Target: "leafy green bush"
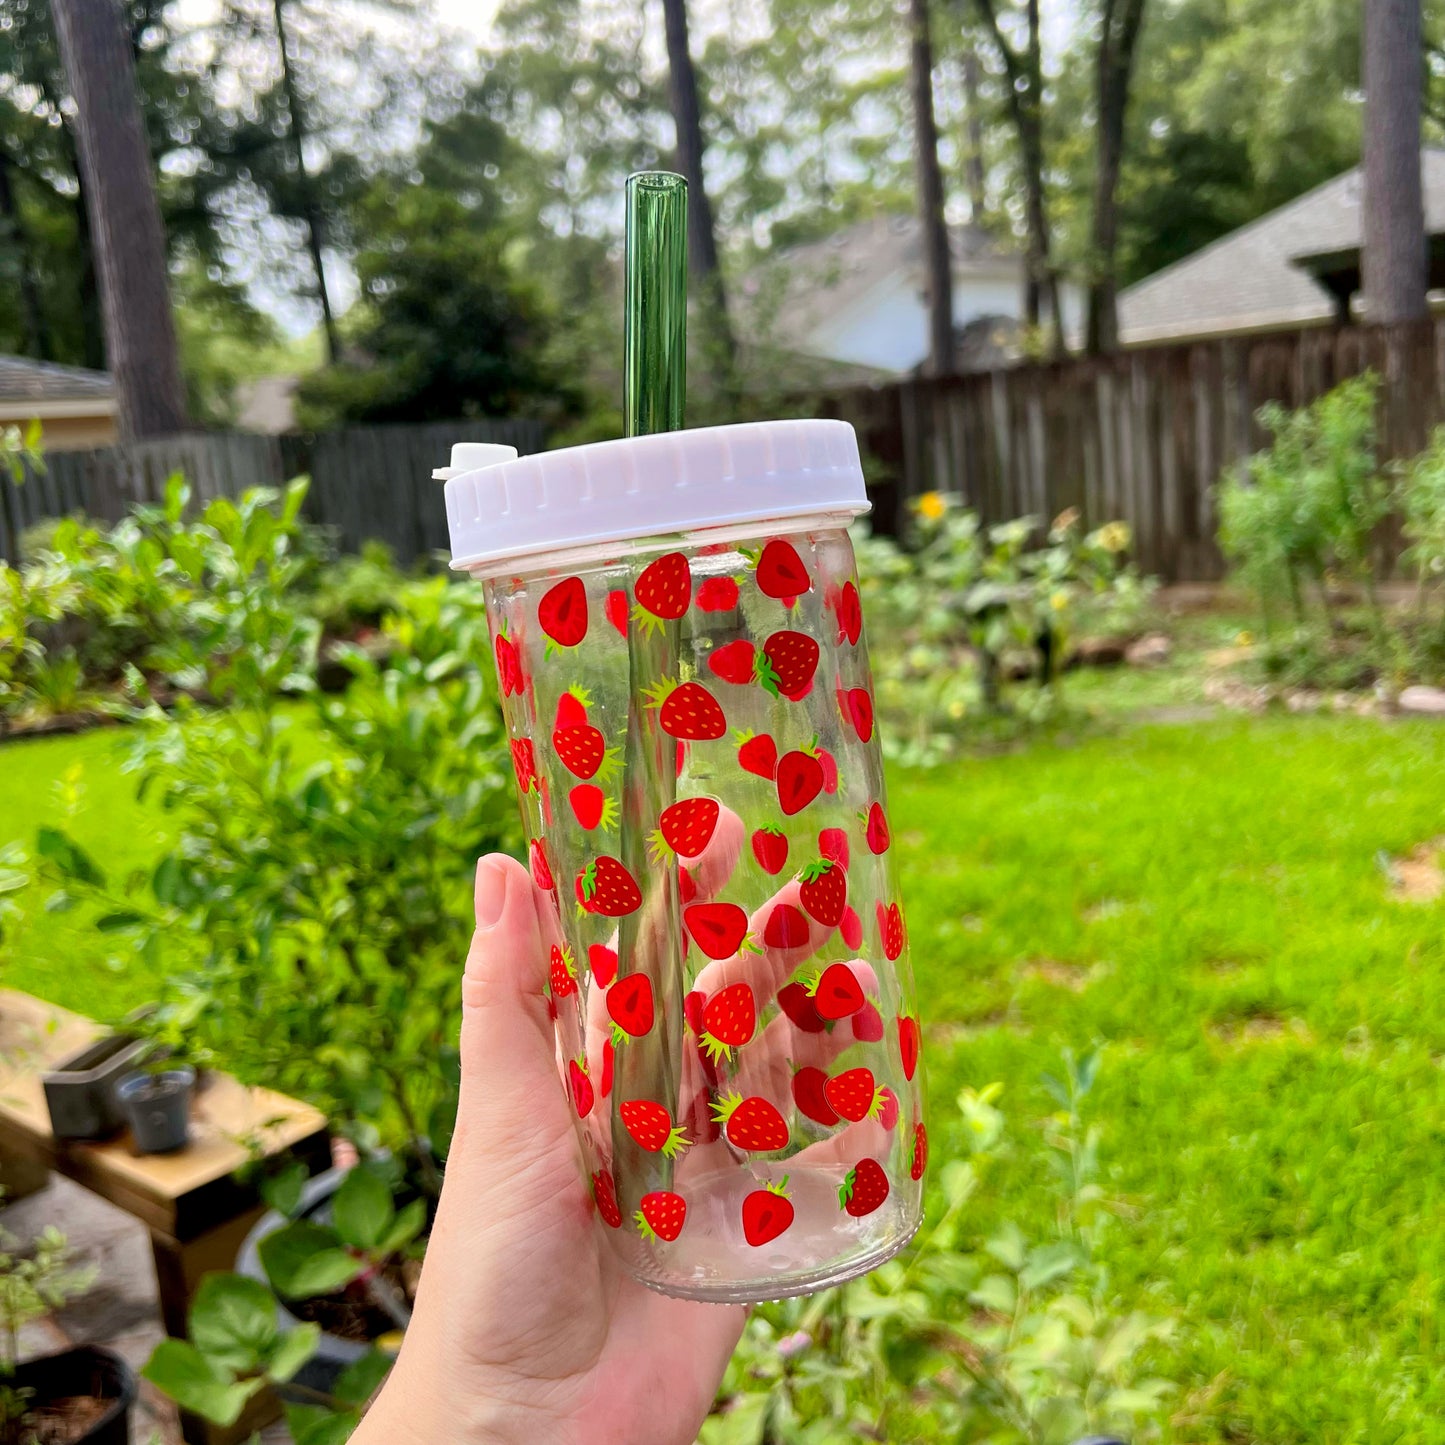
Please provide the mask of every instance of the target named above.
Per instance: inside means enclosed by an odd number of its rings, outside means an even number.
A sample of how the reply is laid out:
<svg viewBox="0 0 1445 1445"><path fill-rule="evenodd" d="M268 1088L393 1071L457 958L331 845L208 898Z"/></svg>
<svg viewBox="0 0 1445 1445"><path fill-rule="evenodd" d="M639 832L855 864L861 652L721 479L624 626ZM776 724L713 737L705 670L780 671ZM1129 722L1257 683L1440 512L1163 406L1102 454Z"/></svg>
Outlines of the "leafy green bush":
<svg viewBox="0 0 1445 1445"><path fill-rule="evenodd" d="M967 1229L967 1209L1004 1150L1004 1119L995 1106L1001 1087L963 1091L957 1103L969 1157L949 1159L938 1171L944 1207L907 1253L866 1277L831 1292L756 1310L726 1376L717 1411L703 1426L701 1445L844 1445L862 1438L986 1442L990 1445L1063 1445L1086 1433L1122 1431L1135 1443L1153 1438L1169 1384L1146 1373L1151 1346L1169 1336L1169 1321L1116 1309L1099 1252L1111 1214L1098 1182L1098 1137L1080 1116L1099 1058L1065 1056L1064 1077L1045 1079L1058 1110L1046 1123L1044 1143L1057 1207L1057 1226L1049 1235L1033 1239L1013 1221L981 1239Z"/></svg>
<svg viewBox="0 0 1445 1445"><path fill-rule="evenodd" d="M149 872L114 879L57 829L41 830L36 845L51 907L83 906L97 929L115 939L117 967L141 954L170 980L152 1028L193 1058L310 1098L368 1146L385 1144L405 1154L423 1186L435 1191L455 1109L458 966L468 939L472 866L479 853L518 842L501 719L492 690L481 589L437 579L412 585L382 625L394 648L384 669L357 647L343 653L354 678L343 695L278 702L267 667L235 672L237 706L219 713L183 702L172 716L150 708L129 760L142 787L177 816L177 839Z"/></svg>
<svg viewBox="0 0 1445 1445"><path fill-rule="evenodd" d="M860 536L856 544L878 703L890 725L882 731L887 747L905 763L926 765L946 759L969 729L1004 716L1035 721L1057 705L1060 673L1072 641L1087 628L1124 632L1136 627L1151 587L1124 564L1129 529L1116 521L1084 534L1075 511L1060 515L1037 546L1038 519L1022 518L984 530L975 514L941 493L920 497L908 547L878 537ZM1033 679L1032 688L1009 689L1014 673Z"/></svg>
<svg viewBox="0 0 1445 1445"><path fill-rule="evenodd" d="M383 616L393 605L406 580L396 566L392 551L384 542L374 539L363 542L360 554L339 557L322 568L309 595L308 610L317 620L327 635L350 637L360 629L378 627Z"/></svg>

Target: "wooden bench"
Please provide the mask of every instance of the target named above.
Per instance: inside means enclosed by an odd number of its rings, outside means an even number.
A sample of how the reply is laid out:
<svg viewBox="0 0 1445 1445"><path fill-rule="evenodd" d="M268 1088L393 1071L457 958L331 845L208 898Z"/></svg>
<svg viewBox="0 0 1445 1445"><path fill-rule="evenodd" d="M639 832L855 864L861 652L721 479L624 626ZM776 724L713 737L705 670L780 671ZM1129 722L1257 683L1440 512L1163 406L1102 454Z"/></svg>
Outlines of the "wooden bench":
<svg viewBox="0 0 1445 1445"><path fill-rule="evenodd" d="M52 1136L41 1076L48 1068L103 1034L100 1026L78 1014L12 990L0 989L0 1178L14 1194L49 1169L63 1174L143 1222L150 1232L163 1325L170 1335L184 1338L190 1298L204 1273L233 1267L240 1244L263 1211L249 1165L284 1155L296 1155L314 1172L330 1165L329 1140L325 1117L313 1107L267 1089L246 1087L228 1075L206 1071L197 1085L188 1147L172 1155L135 1154L128 1132L102 1142L59 1141ZM269 1395L260 1397L235 1428L222 1432L182 1412L184 1438L200 1445L224 1445L244 1438L278 1413Z"/></svg>

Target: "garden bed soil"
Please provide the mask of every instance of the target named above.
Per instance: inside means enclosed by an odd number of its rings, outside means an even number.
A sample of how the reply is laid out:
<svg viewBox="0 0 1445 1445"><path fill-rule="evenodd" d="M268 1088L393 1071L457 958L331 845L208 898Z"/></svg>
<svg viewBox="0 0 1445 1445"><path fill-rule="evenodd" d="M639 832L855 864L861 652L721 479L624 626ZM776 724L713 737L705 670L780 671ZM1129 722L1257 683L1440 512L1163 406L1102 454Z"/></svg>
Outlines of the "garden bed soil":
<svg viewBox="0 0 1445 1445"><path fill-rule="evenodd" d="M364 1282L356 1281L340 1294L286 1302L286 1307L297 1319L318 1324L326 1333L354 1343L368 1344L382 1336L397 1331L397 1322L367 1295ZM391 1264L383 1272L383 1278L410 1308L414 1305L416 1279L420 1271L409 1268L407 1262L400 1265Z"/></svg>
<svg viewBox="0 0 1445 1445"><path fill-rule="evenodd" d="M82 1440L105 1416L114 1402L92 1396L71 1396L52 1399L42 1407L32 1410L26 1424L25 1445L69 1445Z"/></svg>

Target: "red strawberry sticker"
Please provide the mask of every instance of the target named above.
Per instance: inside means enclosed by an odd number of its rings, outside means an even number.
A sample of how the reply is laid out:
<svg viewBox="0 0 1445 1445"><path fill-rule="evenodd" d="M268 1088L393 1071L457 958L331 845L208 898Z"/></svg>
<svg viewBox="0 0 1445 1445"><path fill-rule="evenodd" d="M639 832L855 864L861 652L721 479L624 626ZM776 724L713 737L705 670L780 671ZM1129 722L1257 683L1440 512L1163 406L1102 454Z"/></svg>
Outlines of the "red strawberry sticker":
<svg viewBox="0 0 1445 1445"><path fill-rule="evenodd" d="M659 725L669 736L686 741L710 740L722 737L727 731L725 716L717 701L701 684L694 682L677 684L669 680L643 690L649 707L659 709Z"/></svg>
<svg viewBox="0 0 1445 1445"><path fill-rule="evenodd" d="M772 633L763 644L760 656L755 665L759 682L770 694L796 700L802 697L811 686L819 662L820 650L818 642L807 634L789 629Z"/></svg>
<svg viewBox="0 0 1445 1445"><path fill-rule="evenodd" d="M773 1104L760 1096L743 1097L740 1093L733 1092L720 1097L712 1106L715 1120L722 1128L730 1144L739 1149L751 1152L773 1152L787 1147L790 1137L786 1121Z"/></svg>
<svg viewBox="0 0 1445 1445"><path fill-rule="evenodd" d="M589 965L595 983L602 988L608 987L616 977L618 966L618 956L615 950L602 944L592 944L588 952Z"/></svg>
<svg viewBox="0 0 1445 1445"><path fill-rule="evenodd" d="M701 990L692 990L685 996L683 1006L685 1022L694 1035L700 1037L704 1029L704 1013L706 1002L706 996Z"/></svg>
<svg viewBox="0 0 1445 1445"><path fill-rule="evenodd" d="M639 1147L648 1152L659 1153L668 1158L676 1157L689 1143L683 1128L673 1125L671 1116L665 1107L650 1100L630 1100L619 1105L619 1116L625 1128Z"/></svg>
<svg viewBox="0 0 1445 1445"><path fill-rule="evenodd" d="M839 927L840 934L848 948L856 951L862 947L863 937L863 926L861 918L852 907L848 905L844 911Z"/></svg>
<svg viewBox="0 0 1445 1445"><path fill-rule="evenodd" d="M752 643L744 639L739 639L714 650L708 657L708 668L723 681L736 685L748 685L754 680L755 650Z"/></svg>
<svg viewBox="0 0 1445 1445"><path fill-rule="evenodd" d="M804 910L816 921L825 927L835 927L841 920L846 901L846 872L840 864L825 858L820 858L806 866L800 876L799 900Z"/></svg>
<svg viewBox="0 0 1445 1445"><path fill-rule="evenodd" d="M831 1126L839 1122L839 1115L826 1098L827 1075L819 1068L809 1066L798 1070L792 1079L792 1090L794 1101L800 1112L815 1122L825 1126Z"/></svg>
<svg viewBox="0 0 1445 1445"><path fill-rule="evenodd" d="M783 1012L797 1028L806 1033L822 1033L826 1027L826 1022L820 1013L812 997L801 981L793 981L784 986L778 993L778 1002Z"/></svg>
<svg viewBox="0 0 1445 1445"><path fill-rule="evenodd" d="M543 891L551 891L556 887L547 856L545 846L541 840L532 840L529 846L529 856L530 870L536 886Z"/></svg>
<svg viewBox="0 0 1445 1445"><path fill-rule="evenodd" d="M695 603L699 610L711 613L731 610L736 607L739 599L739 589L736 581L728 577L713 577L704 580L697 588Z"/></svg>
<svg viewBox="0 0 1445 1445"><path fill-rule="evenodd" d="M519 793L524 795L539 786L533 745L530 739L511 739L509 744Z"/></svg>
<svg viewBox="0 0 1445 1445"><path fill-rule="evenodd" d="M558 700L554 721L554 731L584 725L588 722L588 707L590 703L590 697L586 690L578 686L574 685L562 693Z"/></svg>
<svg viewBox="0 0 1445 1445"><path fill-rule="evenodd" d="M927 1164L928 1150L928 1145L925 1125L920 1120L915 1127L914 1147L910 1172L910 1177L916 1181L921 1179Z"/></svg>
<svg viewBox="0 0 1445 1445"><path fill-rule="evenodd" d="M609 1016L619 1032L614 1038L621 1043L621 1034L639 1038L651 1031L654 1023L654 998L651 982L647 975L638 973L629 975L615 983L606 993L605 1000Z"/></svg>
<svg viewBox="0 0 1445 1445"><path fill-rule="evenodd" d="M862 622L861 602L857 588L850 579L844 583L838 594L835 609L835 614L838 624L838 634L836 640L840 643L846 639L851 645L856 645L861 634Z"/></svg>
<svg viewBox="0 0 1445 1445"><path fill-rule="evenodd" d="M890 961L896 960L901 954L904 944L904 928L900 905L894 901L886 908L880 901L876 906L876 911L881 944L885 957Z"/></svg>
<svg viewBox="0 0 1445 1445"><path fill-rule="evenodd" d="M764 1188L750 1192L744 1199L742 1206L742 1222L745 1241L751 1246L760 1247L775 1239L789 1228L795 1217L794 1207L786 1192L787 1177L780 1182L767 1184Z"/></svg>
<svg viewBox="0 0 1445 1445"><path fill-rule="evenodd" d="M784 600L794 599L811 589L812 579L793 544L781 539L774 539L764 546L757 562L756 577L759 588L766 596Z"/></svg>
<svg viewBox="0 0 1445 1445"><path fill-rule="evenodd" d="M867 845L872 853L880 854L886 851L890 845L891 837L885 814L881 804L876 801L870 805L865 817Z"/></svg>
<svg viewBox="0 0 1445 1445"><path fill-rule="evenodd" d="M627 594L624 589L612 589L608 594L603 608L608 621L625 641L627 635L629 607Z"/></svg>
<svg viewBox="0 0 1445 1445"><path fill-rule="evenodd" d="M766 734L737 733L739 763L743 770L769 780L775 778L778 762L777 748L773 739Z"/></svg>
<svg viewBox="0 0 1445 1445"><path fill-rule="evenodd" d="M808 752L796 750L785 753L778 762L776 784L780 807L785 815L792 816L799 812L816 798L824 787L824 772L818 756Z"/></svg>
<svg viewBox="0 0 1445 1445"><path fill-rule="evenodd" d="M637 883L623 864L608 855L599 855L579 872L576 882L576 895L584 911L611 917L625 916L637 910L641 904L641 895Z"/></svg>
<svg viewBox="0 0 1445 1445"><path fill-rule="evenodd" d="M594 1093L592 1084L587 1072L585 1057L569 1061L569 1077L570 1091L578 1117L585 1118L590 1112L594 1103Z"/></svg>
<svg viewBox="0 0 1445 1445"><path fill-rule="evenodd" d="M808 945L810 932L806 916L795 906L779 902L773 908L764 929L764 942L767 947L776 950L787 950Z"/></svg>
<svg viewBox="0 0 1445 1445"><path fill-rule="evenodd" d="M855 1015L864 1007L866 1000L854 971L846 963L834 963L824 968L809 993L820 1017L826 1020L834 1020Z"/></svg>
<svg viewBox="0 0 1445 1445"><path fill-rule="evenodd" d="M860 739L866 743L872 739L874 724L874 715L872 697L865 688L853 688L843 693L844 714L845 720L851 723Z"/></svg>
<svg viewBox="0 0 1445 1445"><path fill-rule="evenodd" d="M560 761L575 777L589 780L605 767L604 776L611 771L616 751L607 749L604 736L599 729L587 722L577 726L558 728L552 735L553 747Z"/></svg>
<svg viewBox="0 0 1445 1445"><path fill-rule="evenodd" d="M549 985L554 998L567 997L577 992L576 971L570 950L564 946L553 944L550 952L549 971Z"/></svg>
<svg viewBox="0 0 1445 1445"><path fill-rule="evenodd" d="M687 1209L685 1200L673 1191L654 1191L643 1196L635 1216L640 1231L645 1239L654 1236L670 1243L678 1238L684 1226Z"/></svg>
<svg viewBox="0 0 1445 1445"><path fill-rule="evenodd" d="M613 1083L614 1062L615 1052L613 1044L610 1038L603 1043L603 1063L599 1086L599 1093L601 1098L605 1099L610 1095Z"/></svg>
<svg viewBox="0 0 1445 1445"><path fill-rule="evenodd" d="M622 1220L616 1197L615 1184L610 1171L603 1169L591 1175L592 1190L599 1214L605 1223L611 1228L616 1229L621 1226Z"/></svg>
<svg viewBox="0 0 1445 1445"><path fill-rule="evenodd" d="M848 837L846 830L834 827L820 830L818 838L820 855L824 858L836 862L846 869L850 860L850 851Z"/></svg>
<svg viewBox="0 0 1445 1445"><path fill-rule="evenodd" d="M675 551L658 558L648 565L639 576L634 587L634 618L647 629L656 629L662 621L680 619L686 611L692 597L692 580L688 560L684 554Z"/></svg>
<svg viewBox="0 0 1445 1445"><path fill-rule="evenodd" d="M831 796L837 793L839 784L839 774L836 760L831 752L824 748L817 748L816 756L823 773L823 791Z"/></svg>
<svg viewBox="0 0 1445 1445"><path fill-rule="evenodd" d="M737 983L722 989L708 1001L703 1014L703 1031L699 1039L705 1052L713 1061L730 1057L732 1049L742 1047L752 1039L756 1026L755 999L748 983Z"/></svg>
<svg viewBox="0 0 1445 1445"><path fill-rule="evenodd" d="M538 609L538 621L543 631L558 647L571 648L580 644L586 635L588 624L588 612L585 588L579 577L569 577L554 585L541 599Z"/></svg>
<svg viewBox="0 0 1445 1445"><path fill-rule="evenodd" d="M692 903L684 908L684 922L689 935L707 957L717 960L730 958L745 946L748 929L748 916L740 905L725 902Z"/></svg>
<svg viewBox="0 0 1445 1445"><path fill-rule="evenodd" d="M824 1089L826 1100L842 1118L855 1122L877 1113L881 1103L873 1073L867 1067L857 1067L829 1078Z"/></svg>
<svg viewBox="0 0 1445 1445"><path fill-rule="evenodd" d="M864 1217L884 1204L889 1192L889 1183L883 1168L872 1158L864 1158L850 1171L839 1191L840 1206L851 1216Z"/></svg>
<svg viewBox="0 0 1445 1445"><path fill-rule="evenodd" d="M920 1029L917 1019L909 1016L900 1016L897 1021L901 1060L905 1079L910 1081L914 1078L920 1054Z"/></svg>
<svg viewBox="0 0 1445 1445"><path fill-rule="evenodd" d="M503 697L523 693L524 685L520 657L515 645L503 630L496 636L494 648L498 674Z"/></svg>
<svg viewBox="0 0 1445 1445"><path fill-rule="evenodd" d="M865 999L863 1006L852 1017L852 1025L855 1039L861 1042L878 1042L883 1039L885 1030L882 1017L877 1008L872 1002Z"/></svg>
<svg viewBox="0 0 1445 1445"><path fill-rule="evenodd" d="M689 870L684 866L679 866L678 875L679 898L681 903L685 905L695 897L697 892L696 884Z"/></svg>
<svg viewBox="0 0 1445 1445"><path fill-rule="evenodd" d="M751 838L752 849L756 859L765 872L775 877L785 865L788 853L788 842L786 836L777 828L768 827L755 830Z"/></svg>
<svg viewBox="0 0 1445 1445"><path fill-rule="evenodd" d="M656 861L669 861L673 855L694 859L705 850L712 837L720 816L720 802L713 797L703 796L680 800L663 810L659 820L659 828L649 836L649 843Z"/></svg>
<svg viewBox="0 0 1445 1445"><path fill-rule="evenodd" d="M580 827L589 832L599 827L609 831L616 827L617 819L617 803L607 796L598 785L591 783L579 783L571 788L568 795L569 804Z"/></svg>
<svg viewBox="0 0 1445 1445"><path fill-rule="evenodd" d="M889 1088L884 1086L879 1089L881 1102L878 1116L881 1126L887 1131L891 1131L896 1127L900 1112L900 1104L896 1094Z"/></svg>

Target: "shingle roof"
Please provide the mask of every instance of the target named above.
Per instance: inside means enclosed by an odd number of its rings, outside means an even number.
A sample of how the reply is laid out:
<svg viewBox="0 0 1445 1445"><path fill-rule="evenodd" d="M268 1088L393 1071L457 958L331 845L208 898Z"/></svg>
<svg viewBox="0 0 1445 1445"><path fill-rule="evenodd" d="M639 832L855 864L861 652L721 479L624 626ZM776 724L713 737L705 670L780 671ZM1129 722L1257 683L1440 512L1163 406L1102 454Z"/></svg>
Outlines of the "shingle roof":
<svg viewBox="0 0 1445 1445"><path fill-rule="evenodd" d="M1298 256L1358 248L1362 239L1362 174L1357 166L1123 291L1119 298L1120 336L1125 345L1235 333L1328 321L1335 313L1329 293L1293 262ZM1445 150L1425 148L1421 160L1427 231L1445 231Z"/></svg>
<svg viewBox="0 0 1445 1445"><path fill-rule="evenodd" d="M42 405L46 403L87 401L112 402L116 393L109 373L0 354L0 403Z"/></svg>

